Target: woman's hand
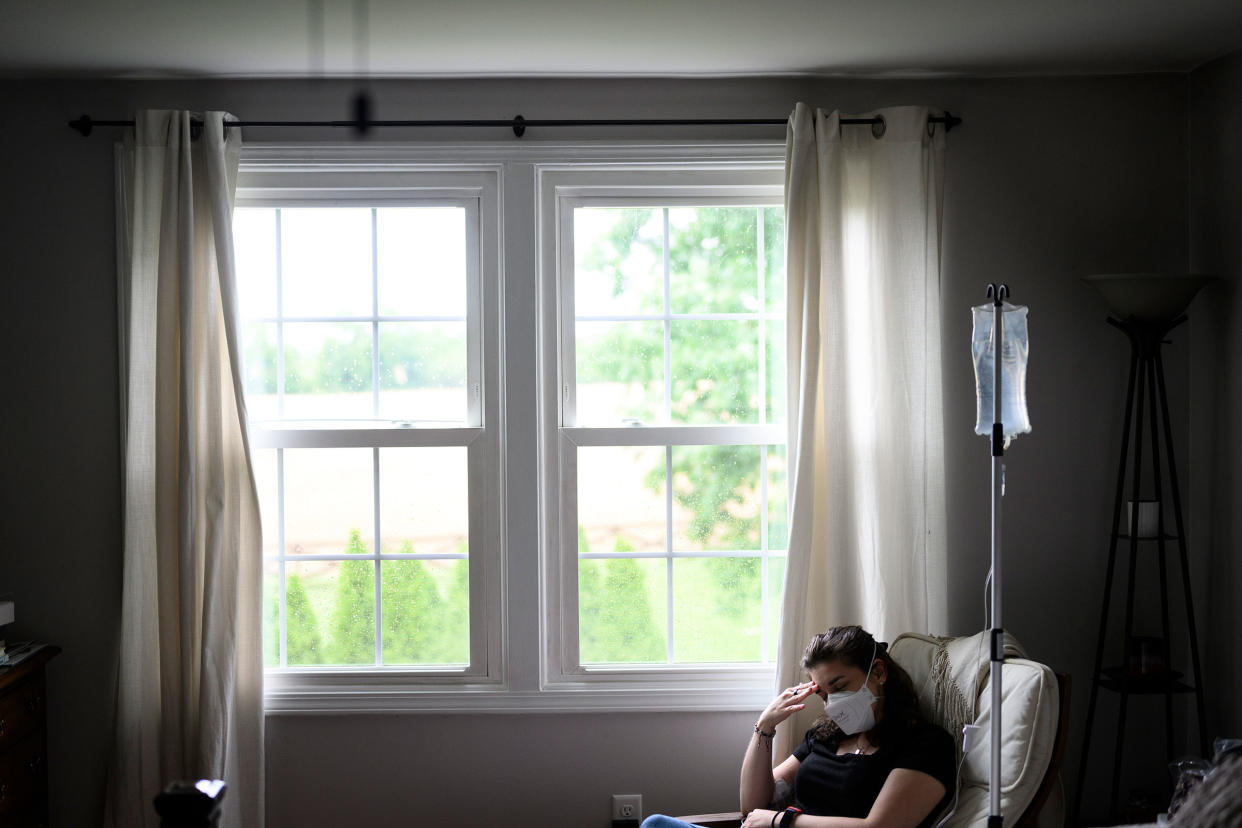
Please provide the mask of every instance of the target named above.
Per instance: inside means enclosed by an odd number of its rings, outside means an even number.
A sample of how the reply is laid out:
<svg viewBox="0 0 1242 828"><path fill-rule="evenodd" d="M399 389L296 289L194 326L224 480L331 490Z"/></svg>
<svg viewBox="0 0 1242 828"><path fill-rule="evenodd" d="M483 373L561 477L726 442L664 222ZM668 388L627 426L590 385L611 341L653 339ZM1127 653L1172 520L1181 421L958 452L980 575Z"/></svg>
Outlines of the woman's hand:
<svg viewBox="0 0 1242 828"><path fill-rule="evenodd" d="M742 824L742 828L771 828L774 816L779 812L763 809L755 809L748 813Z"/></svg>
<svg viewBox="0 0 1242 828"><path fill-rule="evenodd" d="M813 680L782 691L761 714L757 723L761 730L768 733L773 732L778 724L782 722L794 713L805 708L805 699L819 691L818 685Z"/></svg>

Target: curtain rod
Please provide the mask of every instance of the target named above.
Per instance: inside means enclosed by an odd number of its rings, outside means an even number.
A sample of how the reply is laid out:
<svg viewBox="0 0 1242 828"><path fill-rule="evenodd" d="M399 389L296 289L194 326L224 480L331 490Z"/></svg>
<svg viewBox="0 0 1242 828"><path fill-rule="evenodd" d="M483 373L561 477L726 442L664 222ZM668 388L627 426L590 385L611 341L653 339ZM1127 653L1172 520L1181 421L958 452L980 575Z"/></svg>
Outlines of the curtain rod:
<svg viewBox="0 0 1242 828"><path fill-rule="evenodd" d="M317 127L352 128L359 132L381 127L504 127L511 128L517 137L522 137L527 127L621 126L698 126L721 125L782 125L787 123L788 118L770 119L746 119L730 118L708 119L545 119L528 120L519 114L511 120L382 120L360 119L351 120L237 121L224 121L224 127ZM86 137L90 136L94 127L134 127L134 120L95 120L84 114L76 120L68 122L68 126ZM943 116L929 116L928 124L944 124L946 132L962 123L962 119L946 111ZM848 125L871 125L882 123L882 117L869 118L841 118L840 123ZM195 127L201 128L202 121L191 121Z"/></svg>

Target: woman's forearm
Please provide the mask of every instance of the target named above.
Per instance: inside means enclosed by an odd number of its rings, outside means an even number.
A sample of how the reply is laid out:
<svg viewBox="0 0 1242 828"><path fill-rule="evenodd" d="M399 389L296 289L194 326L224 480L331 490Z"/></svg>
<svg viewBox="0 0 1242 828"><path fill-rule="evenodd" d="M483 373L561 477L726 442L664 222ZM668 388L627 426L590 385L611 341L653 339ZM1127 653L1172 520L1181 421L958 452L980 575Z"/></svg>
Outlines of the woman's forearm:
<svg viewBox="0 0 1242 828"><path fill-rule="evenodd" d="M794 823L795 828L865 828L871 824L867 819L844 817L799 815Z"/></svg>
<svg viewBox="0 0 1242 828"><path fill-rule="evenodd" d="M740 809L744 814L756 808L766 808L772 800L774 785L772 766L772 737L764 733L756 731L752 736L743 759L740 783Z"/></svg>

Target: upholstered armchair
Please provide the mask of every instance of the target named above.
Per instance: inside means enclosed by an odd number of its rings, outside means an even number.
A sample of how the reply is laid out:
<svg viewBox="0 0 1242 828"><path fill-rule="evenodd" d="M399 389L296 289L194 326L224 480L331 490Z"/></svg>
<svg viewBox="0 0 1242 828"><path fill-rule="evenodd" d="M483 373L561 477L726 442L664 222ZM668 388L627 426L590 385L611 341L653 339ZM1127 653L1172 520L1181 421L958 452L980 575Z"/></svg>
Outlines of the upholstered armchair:
<svg viewBox="0 0 1242 828"><path fill-rule="evenodd" d="M1010 636L1006 636L1002 678L1003 732L1001 804L1007 824L1022 828L1047 828L1064 825L1064 802L1059 773L1068 723L1069 677L1027 658L1024 649ZM945 828L986 825L990 808L991 716L990 656L987 631L969 637L944 638L908 633L897 637L890 646L889 655L911 675L924 715L955 735L960 758L963 726L970 724L978 726L976 742L961 764L957 807ZM680 818L710 828L736 828L740 823L739 812L681 816Z"/></svg>

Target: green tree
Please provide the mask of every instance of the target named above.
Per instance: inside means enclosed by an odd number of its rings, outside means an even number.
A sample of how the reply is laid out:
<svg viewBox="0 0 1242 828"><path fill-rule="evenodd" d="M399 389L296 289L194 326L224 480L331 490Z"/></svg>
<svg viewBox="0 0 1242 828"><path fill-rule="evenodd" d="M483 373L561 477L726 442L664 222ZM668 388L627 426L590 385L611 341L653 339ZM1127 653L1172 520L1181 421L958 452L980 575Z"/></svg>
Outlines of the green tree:
<svg viewBox="0 0 1242 828"><path fill-rule="evenodd" d="M286 623L287 665L303 665L323 663L325 655L317 619L303 580L296 574L289 574L286 579ZM279 587L276 579L266 579L265 609L264 662L266 666L277 666L280 662L280 610L278 598Z"/></svg>
<svg viewBox="0 0 1242 828"><path fill-rule="evenodd" d="M783 309L783 215L779 209L727 208L683 211L669 237L669 304L674 313L729 313ZM670 331L671 418L675 423L714 424L758 422L760 404L769 423L782 416L784 395L772 393L783 386L783 328L772 324L767 337L766 389L759 395L759 328L753 321L672 321ZM674 449L671 484L676 502L691 513L688 537L708 548L760 549L761 518L759 508L759 446L687 446ZM621 325L578 357L579 382L619 382L646 387L663 380L663 332L660 326ZM662 235L642 232L656 211L622 211L607 237L583 255L586 266L611 278L614 297L627 290L625 260L646 246L646 257L662 257ZM712 559L707 566L720 597L721 613L740 618L760 586L761 574L756 560L743 558ZM646 475L647 487L657 492L666 480L663 464ZM661 313L663 296L647 294L643 311ZM762 306L757 279L760 256L767 276ZM649 421L651 413L640 406L622 414ZM758 221L763 220L764 250L758 250ZM783 544L784 520L779 520L775 540ZM774 507L785 501L776 492Z"/></svg>
<svg viewBox="0 0 1242 828"><path fill-rule="evenodd" d="M323 663L324 652L317 620L302 578L296 574L289 574L286 580L286 633L287 655L286 663L292 665L306 665Z"/></svg>
<svg viewBox="0 0 1242 828"><path fill-rule="evenodd" d="M580 659L586 663L615 662L628 663L665 661L666 645L664 634L653 619L646 578L637 560L632 558L611 558L604 560L588 559L579 561L579 591ZM624 538L617 538L613 550L621 554L634 548ZM579 547L582 552L588 549L585 534L579 527Z"/></svg>
<svg viewBox="0 0 1242 828"><path fill-rule="evenodd" d="M459 332L432 327L386 324L381 326L379 344L380 386L382 390L450 386L464 381L467 359L464 324ZM285 349L285 389L287 393L359 392L371 388L372 336L368 327L352 325L347 338L328 337L316 350L304 351L290 346ZM276 345L265 329L257 326L247 331L245 349L247 387L251 392L276 393Z"/></svg>
<svg viewBox="0 0 1242 828"><path fill-rule="evenodd" d="M452 562L441 612L441 623L438 637L431 651L433 659L439 663L464 663L469 661L469 562L464 558ZM463 540L458 547L458 552L467 553L467 545Z"/></svg>
<svg viewBox="0 0 1242 828"><path fill-rule="evenodd" d="M433 651L437 647L443 625L441 597L434 578L421 560L399 560L383 562L381 587L382 627L382 651L384 664L415 664L436 662ZM411 542L405 541L399 551L403 554L412 554L414 550Z"/></svg>
<svg viewBox="0 0 1242 828"><path fill-rule="evenodd" d="M338 564L336 593L333 613L331 655L330 663L343 664L369 664L374 662L375 633L374 598L374 562L368 559L349 559ZM364 556L370 553L358 529L351 529L346 554Z"/></svg>
<svg viewBox="0 0 1242 828"><path fill-rule="evenodd" d="M767 389L759 395L758 326L752 322L674 320L671 329L671 418L675 423L722 424L759 421L759 405L765 405L768 422L782 415L784 400L771 389L783 387L783 330L768 336ZM759 309L757 230L760 213L753 208L699 208L669 236L670 306L674 313L715 313L752 312ZM746 548L758 548L760 518L756 509L748 508L759 488L757 456L753 447L705 446L680 449L674 453L673 479L693 480L694 485L675 487L674 497L692 513L691 537L705 542L719 529L724 533L713 539L727 546L747 542ZM663 360L651 357L664 351L663 333L659 326L619 326L578 357L578 382L619 382L644 386L663 380ZM655 215L654 209L622 212L606 238L583 255L586 267L606 273L617 296L627 288L624 261L646 246L648 255L662 255L662 238L640 231ZM774 276L766 282L765 309L783 310L783 218L778 208L763 209L765 272ZM662 297L652 293L644 299L644 312L662 313ZM649 474L647 484L655 491L663 482L663 466ZM648 420L651 414L637 408L621 414Z"/></svg>

